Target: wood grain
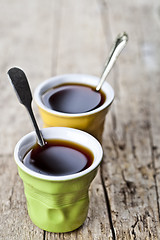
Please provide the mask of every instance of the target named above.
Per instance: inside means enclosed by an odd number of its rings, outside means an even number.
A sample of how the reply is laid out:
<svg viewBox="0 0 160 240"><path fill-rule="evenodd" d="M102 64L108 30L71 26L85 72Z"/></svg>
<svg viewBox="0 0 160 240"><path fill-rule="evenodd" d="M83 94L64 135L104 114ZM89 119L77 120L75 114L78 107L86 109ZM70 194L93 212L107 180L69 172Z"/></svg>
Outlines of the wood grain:
<svg viewBox="0 0 160 240"><path fill-rule="evenodd" d="M158 162L154 152L158 150L159 139L154 140L157 134L153 130L159 131L159 123L153 116L159 115L159 111L157 108L157 103L160 85L157 80L159 69L155 58L159 56L153 53L157 39L155 25L150 30L149 35L147 29L154 20L154 6L149 2L143 1L138 5L128 2L127 11L123 12L123 25L130 37L130 44L128 44L127 55L122 55L123 61L118 62L114 77L114 86L118 96L115 100L110 121L110 127L111 131L104 133L105 137L104 146L106 149L106 160L103 166L103 177L106 178L106 185L110 199L113 222L113 226L116 234L116 239L158 239L159 234L159 223L160 219L159 214L159 184L156 164ZM117 23L118 14L122 8L126 3L126 1L113 1L108 5L112 14L112 23L115 27L116 32L120 27ZM135 27L135 18L138 25L137 30ZM130 59L126 60L128 54ZM134 28L131 27L134 22Z"/></svg>
<svg viewBox="0 0 160 240"><path fill-rule="evenodd" d="M160 5L159 1L139 0L132 1L122 0L89 0L83 1L63 0L55 1L49 0L19 1L1 0L0 7L0 31L1 35L0 42L0 70L1 74L0 83L1 88L0 101L1 117L0 132L0 235L0 239L45 240L92 239L96 240L115 239L137 240L150 239L158 240L160 235L160 120L160 109L159 105L160 93ZM18 102L11 86L8 81L6 73L11 66L18 66L24 69L29 79L32 90L41 82L54 75L66 73L83 73L100 76L106 58L109 53L111 45L118 33L125 31L129 34L129 43L119 58L114 68L108 77L108 81L113 87L115 91L115 99L111 110L106 119L103 140L104 158L99 172L90 189L90 206L87 219L80 228L70 233L56 234L43 231L34 225L28 216L25 197L23 190L23 184L18 175L16 165L13 159L13 152L16 142L24 135L33 130L25 109ZM37 107L33 103L35 112L40 126L42 126L42 122L38 113Z"/></svg>

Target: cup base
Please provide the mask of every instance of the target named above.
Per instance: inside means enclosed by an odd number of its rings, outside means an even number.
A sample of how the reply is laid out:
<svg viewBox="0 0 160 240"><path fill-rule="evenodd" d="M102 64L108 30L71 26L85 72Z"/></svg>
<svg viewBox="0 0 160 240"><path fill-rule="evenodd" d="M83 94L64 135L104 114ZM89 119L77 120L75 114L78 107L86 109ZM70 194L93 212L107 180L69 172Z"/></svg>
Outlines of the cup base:
<svg viewBox="0 0 160 240"><path fill-rule="evenodd" d="M27 200L28 209L28 213L32 222L39 228L48 232L58 233L62 233L74 231L82 225L86 219L88 211L88 206L87 208L88 203L88 199L84 199L68 206L64 207L61 209L47 209L42 206L41 207L38 212L37 206L37 202L36 199L30 199L31 203L30 205ZM40 207L40 203L38 203L38 208ZM83 211L81 210L84 209Z"/></svg>

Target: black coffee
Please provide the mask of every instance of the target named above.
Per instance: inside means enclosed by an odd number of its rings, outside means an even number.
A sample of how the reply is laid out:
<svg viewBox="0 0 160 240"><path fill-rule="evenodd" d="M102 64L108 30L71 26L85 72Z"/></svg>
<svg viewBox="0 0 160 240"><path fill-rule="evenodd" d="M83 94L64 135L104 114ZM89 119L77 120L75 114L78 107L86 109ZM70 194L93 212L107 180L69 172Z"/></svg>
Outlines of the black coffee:
<svg viewBox="0 0 160 240"><path fill-rule="evenodd" d="M25 156L23 160L24 165L30 169L36 172L47 175L59 176L73 174L84 170L90 166L92 164L93 160L93 155L91 151L89 149L82 146L69 141L59 140L47 140L45 145L42 147L37 144L31 149L28 152Z"/></svg>
<svg viewBox="0 0 160 240"><path fill-rule="evenodd" d="M45 105L49 108L59 112L68 113L84 113L95 109L96 108L100 107L104 102L106 97L104 93L100 90L98 93L93 87L87 85L73 84L63 84L51 89L50 89L42 95L42 100Z"/></svg>

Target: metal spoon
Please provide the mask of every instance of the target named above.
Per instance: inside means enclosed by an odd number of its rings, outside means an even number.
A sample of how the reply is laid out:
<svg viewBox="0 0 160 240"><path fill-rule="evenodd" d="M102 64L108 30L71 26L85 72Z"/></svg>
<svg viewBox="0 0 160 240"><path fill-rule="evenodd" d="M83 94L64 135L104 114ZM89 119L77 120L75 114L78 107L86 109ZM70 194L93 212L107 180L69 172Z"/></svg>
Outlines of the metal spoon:
<svg viewBox="0 0 160 240"><path fill-rule="evenodd" d="M116 39L115 43L112 50L106 63L104 69L100 78L100 80L96 88L96 91L99 91L100 90L102 85L109 73L117 59L119 55L126 45L128 40L128 36L125 32L123 33L118 35Z"/></svg>
<svg viewBox="0 0 160 240"><path fill-rule="evenodd" d="M32 121L34 127L37 135L38 140L38 144L41 146L45 145L45 142L40 131L33 113L32 106L31 107L32 100L32 96L28 81L25 74L21 69L15 67L8 70L9 79L10 79L18 98L20 102L20 103L24 105L28 111Z"/></svg>

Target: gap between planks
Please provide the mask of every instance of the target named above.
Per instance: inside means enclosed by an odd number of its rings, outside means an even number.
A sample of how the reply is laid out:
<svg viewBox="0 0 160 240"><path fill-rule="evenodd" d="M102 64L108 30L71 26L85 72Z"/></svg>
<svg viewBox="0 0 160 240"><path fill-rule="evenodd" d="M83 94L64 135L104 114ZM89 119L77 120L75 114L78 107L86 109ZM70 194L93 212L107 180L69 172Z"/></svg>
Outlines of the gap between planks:
<svg viewBox="0 0 160 240"><path fill-rule="evenodd" d="M107 211L108 213L108 217L110 225L111 233L112 231L112 236L113 240L116 240L116 236L114 227L112 219L111 207L109 198L107 190L105 186L105 184L103 176L102 165L100 167L100 173L101 181L103 189L105 199Z"/></svg>

